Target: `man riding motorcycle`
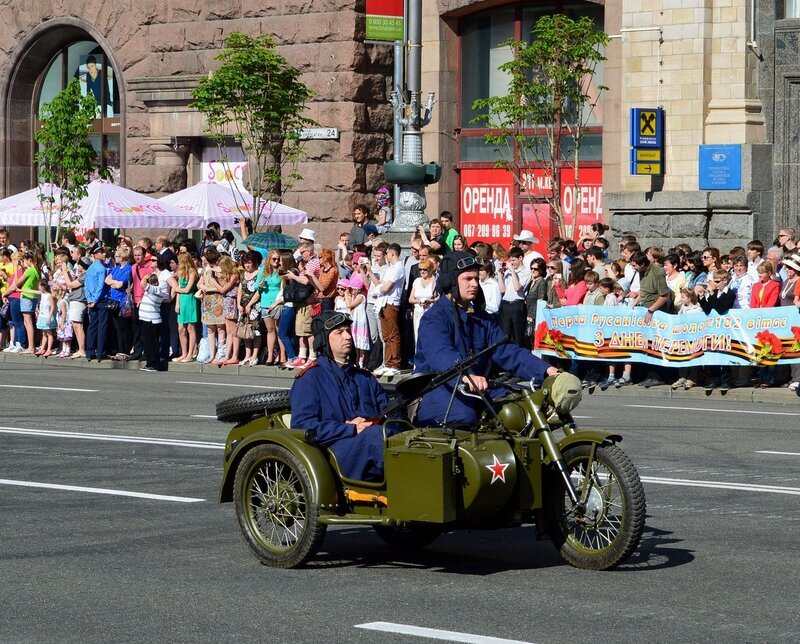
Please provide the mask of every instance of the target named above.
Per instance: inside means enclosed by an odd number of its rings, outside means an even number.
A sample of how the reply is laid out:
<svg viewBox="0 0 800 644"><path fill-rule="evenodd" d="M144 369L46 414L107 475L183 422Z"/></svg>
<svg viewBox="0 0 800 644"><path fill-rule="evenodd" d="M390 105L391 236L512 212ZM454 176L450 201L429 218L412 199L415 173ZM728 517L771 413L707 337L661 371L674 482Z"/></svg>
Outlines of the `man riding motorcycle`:
<svg viewBox="0 0 800 644"><path fill-rule="evenodd" d="M503 332L484 310L483 294L478 281L478 271L483 262L467 252L456 251L444 256L436 288L442 295L420 320L419 343L414 362L416 372L441 372L503 339ZM486 374L492 362L524 379L541 381L548 376L558 374L559 370L531 354L530 350L509 343L499 346L492 356L481 357L462 380L469 390L482 392L488 389ZM454 380L426 393L420 404L416 425L440 425L447 419L448 423L476 423L481 409L481 402L458 394L453 397L453 388L460 384Z"/></svg>

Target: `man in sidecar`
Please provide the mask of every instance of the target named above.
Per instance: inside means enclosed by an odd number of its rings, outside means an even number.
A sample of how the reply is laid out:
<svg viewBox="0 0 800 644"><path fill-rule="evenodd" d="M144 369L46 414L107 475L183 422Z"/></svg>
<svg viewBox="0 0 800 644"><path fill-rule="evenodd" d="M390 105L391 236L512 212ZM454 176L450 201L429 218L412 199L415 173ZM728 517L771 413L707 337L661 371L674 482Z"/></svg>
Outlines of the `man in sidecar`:
<svg viewBox="0 0 800 644"><path fill-rule="evenodd" d="M483 296L478 279L481 260L466 252L456 251L449 254L442 260L437 289L442 295L425 314L420 322L419 337L424 340L419 343L414 362L416 372L444 372L460 362L503 339L503 332L485 311ZM511 343L500 345L493 354L479 358L462 380L470 391L484 391L488 389L487 375L490 361L524 379L542 382L546 377L558 374L559 370L533 355L531 351ZM454 379L425 394L418 409L416 424L435 426L444 422L446 414L448 423L476 423L481 409L480 401L457 394L453 397L453 390L459 383Z"/></svg>
<svg viewBox="0 0 800 644"><path fill-rule="evenodd" d="M378 381L370 372L358 367L355 361L351 331L352 319L347 314L325 310L312 320L312 330L317 361L307 367L298 375L290 391L292 422L293 427L315 430L317 444L330 448L336 458L343 475L348 478L370 481L380 481L383 477L384 428L380 421L381 411L388 402L388 396ZM397 428L387 425L384 432L388 436L398 432Z"/></svg>

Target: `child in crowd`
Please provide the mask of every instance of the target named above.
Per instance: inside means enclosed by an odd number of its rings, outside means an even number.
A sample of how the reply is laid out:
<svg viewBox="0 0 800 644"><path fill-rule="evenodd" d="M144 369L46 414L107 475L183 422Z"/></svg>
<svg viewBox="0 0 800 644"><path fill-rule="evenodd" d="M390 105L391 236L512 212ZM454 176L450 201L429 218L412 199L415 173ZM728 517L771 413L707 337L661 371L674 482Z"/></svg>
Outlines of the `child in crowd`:
<svg viewBox="0 0 800 644"><path fill-rule="evenodd" d="M603 297L603 306L616 306L620 304L617 296L614 291L616 284L611 278L605 277L600 280L598 284L598 288Z"/></svg>
<svg viewBox="0 0 800 644"><path fill-rule="evenodd" d="M52 351L54 344L54 331L57 327L56 320L56 306L55 299L51 292L51 288L46 279L41 279L39 283L39 300L37 311L36 328L42 332L42 336L41 345L34 355L45 357L52 355Z"/></svg>
<svg viewBox="0 0 800 644"><path fill-rule="evenodd" d="M585 305L590 305L599 306L604 304L605 296L599 289L600 278L596 271L588 271L583 278L587 288L587 291L582 303Z"/></svg>
<svg viewBox="0 0 800 644"><path fill-rule="evenodd" d="M598 289L604 296L603 306L620 306L624 305L625 292L623 286L608 277L599 280ZM616 387L621 387L631 383L632 364L628 363L623 365L623 374L621 378L616 379L616 363L610 363L608 367L608 377L599 383L599 387L604 391L612 385Z"/></svg>
<svg viewBox="0 0 800 644"><path fill-rule="evenodd" d="M337 312L351 314L346 301L347 290L350 284L349 280L345 278L346 279L339 279L337 283L337 294L334 303L334 310Z"/></svg>
<svg viewBox="0 0 800 644"><path fill-rule="evenodd" d="M353 321L351 328L354 346L356 350L359 367L364 367L370 347L370 341L369 328L366 310L366 300L364 284L360 275L354 274L349 281L347 292L345 296L345 302Z"/></svg>
<svg viewBox="0 0 800 644"><path fill-rule="evenodd" d="M65 290L63 286L57 285L52 288L52 293L56 301L57 315L56 313L57 327L57 338L61 344L57 358L68 358L70 354L71 343L73 338L73 329L72 322L69 315L69 303L65 298Z"/></svg>
<svg viewBox="0 0 800 644"><path fill-rule="evenodd" d="M583 305L596 306L603 306L605 297L599 288L600 277L597 272L590 270L584 274L584 281L586 285L587 291L582 303ZM598 361L589 361L583 363L584 373L582 385L587 388L596 386L601 379L601 374L602 362Z"/></svg>
<svg viewBox="0 0 800 644"><path fill-rule="evenodd" d="M144 356L147 364L139 369L142 371L153 372L160 370L160 349L159 345L160 327L162 322L160 310L164 296L158 285L158 277L157 273L151 273L142 280L143 292L143 297L139 306L139 316Z"/></svg>
<svg viewBox="0 0 800 644"><path fill-rule="evenodd" d="M704 313L698 301L697 293L693 290L686 287L680 288L681 305L677 314L693 314ZM695 386L698 378L699 367L679 367L678 372L679 378L670 387L675 390L682 388L688 390Z"/></svg>

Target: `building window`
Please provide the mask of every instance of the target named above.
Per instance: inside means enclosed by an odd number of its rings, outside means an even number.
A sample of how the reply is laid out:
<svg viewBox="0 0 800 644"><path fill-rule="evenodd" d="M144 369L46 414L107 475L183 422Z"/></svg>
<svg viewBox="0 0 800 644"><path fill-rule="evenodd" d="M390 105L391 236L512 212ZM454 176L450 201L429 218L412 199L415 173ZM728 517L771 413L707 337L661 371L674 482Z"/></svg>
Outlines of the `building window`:
<svg viewBox="0 0 800 644"><path fill-rule="evenodd" d="M778 18L800 18L800 0L785 0L784 7L779 6L783 3L778 2ZM783 13L783 15L779 14Z"/></svg>
<svg viewBox="0 0 800 644"><path fill-rule="evenodd" d="M63 90L72 78L78 78L83 94L92 93L97 101L97 111L90 140L96 151L103 166L109 168L116 183L120 182L120 95L118 77L109 60L97 42L89 40L81 40L66 46L56 53L40 78L38 87L37 112ZM33 127L39 127L37 121Z"/></svg>
<svg viewBox="0 0 800 644"><path fill-rule="evenodd" d="M511 59L511 48L498 46L503 42L512 38L530 39L532 30L536 22L541 16L557 12L576 18L583 16L591 16L598 28L603 29L603 7L592 3L559 3L543 6L539 4L527 6L517 5L481 13L462 19L460 23L461 42L460 149L460 161L465 162L477 162L496 161L497 152L490 153L486 147L470 139L483 137L485 125L472 122L479 114L472 106L476 99L506 94L509 81L508 75L498 70L498 66ZM599 161L601 157L602 117L602 105L598 104L590 116L588 122L591 136L587 134L586 142L592 142L580 151L583 161ZM594 78L594 85L602 84L603 70L600 62ZM536 135L535 124L531 125L531 137Z"/></svg>

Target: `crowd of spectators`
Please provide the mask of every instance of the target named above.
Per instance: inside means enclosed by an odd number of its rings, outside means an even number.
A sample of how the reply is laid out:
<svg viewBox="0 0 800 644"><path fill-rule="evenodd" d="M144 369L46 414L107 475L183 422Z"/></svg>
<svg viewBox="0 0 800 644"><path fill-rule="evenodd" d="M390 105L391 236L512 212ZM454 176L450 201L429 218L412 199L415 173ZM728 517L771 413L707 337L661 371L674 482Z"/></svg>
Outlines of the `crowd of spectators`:
<svg viewBox="0 0 800 644"><path fill-rule="evenodd" d="M381 239L392 224L387 194L378 193L374 210L365 205L354 208L352 229L341 233L336 248L319 247L313 230L303 230L296 251L236 247L231 233L210 225L199 247L190 239L118 237L112 250L90 234L80 245L72 232L66 232L48 262L44 246L27 240L13 246L6 230L0 230L0 344L4 351L62 359L144 361L143 371L163 370L168 361L250 366L262 364L296 370L315 360L310 321L323 309L350 313L358 363L378 376L393 376L413 367L420 320L437 298L436 278L442 256L454 250L467 250L479 260L482 304L515 343L532 349L538 301L551 308L570 305L647 307L646 317L657 311L706 314L737 308L800 306L800 256L794 229L784 227L769 248L757 240L723 253L718 248L691 249L686 243L667 249L655 245L644 249L630 234L611 249L605 224L595 224L590 235L578 242L557 238L548 243L546 258L534 250L535 236L523 229L508 246L463 238L454 227L452 214L445 211L413 234L407 257L399 245ZM620 387L636 381L646 387L668 383L674 388L752 386L771 387L788 380L792 389L798 388L800 365L793 366L790 374L771 368L667 369L573 361L562 365L583 379L585 386Z"/></svg>

